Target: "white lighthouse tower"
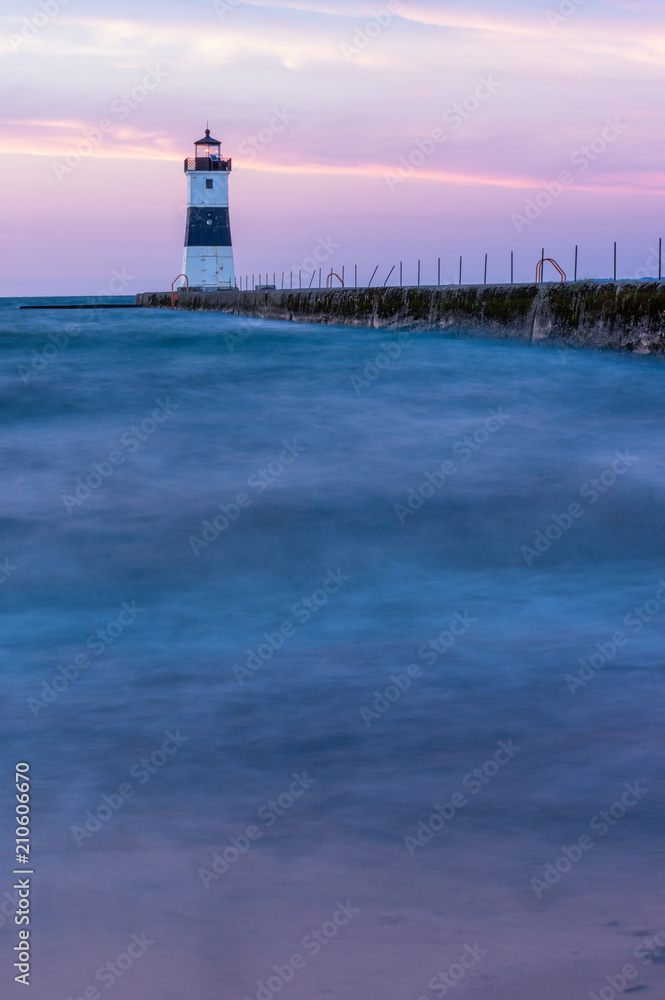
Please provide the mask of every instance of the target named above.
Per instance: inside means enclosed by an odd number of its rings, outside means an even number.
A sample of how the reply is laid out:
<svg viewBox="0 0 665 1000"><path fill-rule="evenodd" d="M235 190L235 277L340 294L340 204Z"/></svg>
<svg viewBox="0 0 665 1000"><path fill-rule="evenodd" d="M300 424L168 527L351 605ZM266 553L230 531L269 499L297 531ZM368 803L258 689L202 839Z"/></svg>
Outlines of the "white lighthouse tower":
<svg viewBox="0 0 665 1000"><path fill-rule="evenodd" d="M183 268L191 289L200 290L234 289L236 285L229 215L228 183L233 161L221 158L221 142L212 138L208 127L204 138L195 142L195 155L185 160L184 166L188 184L188 203Z"/></svg>

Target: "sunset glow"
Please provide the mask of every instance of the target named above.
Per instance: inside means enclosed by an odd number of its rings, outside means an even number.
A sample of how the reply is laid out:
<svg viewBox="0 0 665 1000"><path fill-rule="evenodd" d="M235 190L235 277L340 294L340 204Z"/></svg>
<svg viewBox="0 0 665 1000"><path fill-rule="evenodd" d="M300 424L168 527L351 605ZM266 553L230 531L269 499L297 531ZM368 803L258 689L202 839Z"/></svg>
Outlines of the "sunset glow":
<svg viewBox="0 0 665 1000"><path fill-rule="evenodd" d="M52 16L26 1L3 13L0 32L6 102L0 132L0 162L12 194L2 220L2 293L93 292L115 266L125 266L137 277L131 291L167 287L177 270L182 241L183 161L208 120L235 165L231 181L231 217L239 273L286 268L307 256L318 237L334 237L349 264L391 266L397 253L446 261L449 271L462 252L474 268L485 252L502 261L512 249L529 274L543 244L553 253L569 257L575 244L582 246L590 273L606 276L609 241L619 241L623 273L635 274L662 232L659 217L665 185L661 154L659 86L665 39L657 4L587 0L574 6L507 4L408 3L241 2L237 0L160 4L51 2ZM35 226L48 247L60 248L39 280L26 271L26 256ZM562 193L522 230L515 222L531 199L545 196L565 170L573 174ZM72 219L84 219L94 251L84 250ZM612 141L601 140L609 122L618 123Z"/></svg>

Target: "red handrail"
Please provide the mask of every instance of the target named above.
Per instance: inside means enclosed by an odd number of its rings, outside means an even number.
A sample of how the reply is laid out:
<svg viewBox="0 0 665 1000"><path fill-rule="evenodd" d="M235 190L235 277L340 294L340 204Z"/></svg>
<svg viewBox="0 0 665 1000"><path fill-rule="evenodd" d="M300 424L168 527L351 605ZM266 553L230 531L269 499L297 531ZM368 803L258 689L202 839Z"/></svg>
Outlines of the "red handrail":
<svg viewBox="0 0 665 1000"><path fill-rule="evenodd" d="M543 278L544 263L548 262L552 263L559 273L561 277L561 282L564 283L568 280L565 273L555 260L551 258L545 258L538 261L536 272L536 283L542 282Z"/></svg>
<svg viewBox="0 0 665 1000"><path fill-rule="evenodd" d="M172 283L172 306L171 304L172 311L175 307L175 303L177 300L177 295L175 294L174 287L176 283L181 277L185 277L187 285L186 286L187 291L189 291L189 283L188 276L184 273L177 276Z"/></svg>
<svg viewBox="0 0 665 1000"><path fill-rule="evenodd" d="M340 276L336 273L331 273L331 274L327 276L326 283L326 288L330 288L329 283L333 277L335 277L339 280L342 287L345 287L343 282Z"/></svg>

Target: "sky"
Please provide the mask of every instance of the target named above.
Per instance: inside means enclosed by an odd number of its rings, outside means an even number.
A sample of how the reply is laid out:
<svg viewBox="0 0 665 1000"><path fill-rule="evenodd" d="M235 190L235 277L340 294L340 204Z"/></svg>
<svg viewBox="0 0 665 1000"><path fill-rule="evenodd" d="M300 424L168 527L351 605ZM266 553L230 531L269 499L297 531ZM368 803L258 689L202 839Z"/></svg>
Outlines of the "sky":
<svg viewBox="0 0 665 1000"><path fill-rule="evenodd" d="M509 280L512 250L516 280L532 281L543 248L572 277L575 246L579 246L579 276L612 277L615 240L619 277L656 276L658 239L665 235L662 103L665 51L665 6L661 0L370 0L5 0L0 17L0 73L3 97L0 122L0 166L5 195L0 216L0 295L134 293L167 289L181 269L186 193L183 163L208 122L234 166L229 190L237 275L302 273L307 284L315 256L323 268L366 284L376 267L375 284L396 280L402 260L404 283L415 283L420 259L422 283L441 281L457 281L461 255L464 281L483 281L486 253L489 282Z"/></svg>

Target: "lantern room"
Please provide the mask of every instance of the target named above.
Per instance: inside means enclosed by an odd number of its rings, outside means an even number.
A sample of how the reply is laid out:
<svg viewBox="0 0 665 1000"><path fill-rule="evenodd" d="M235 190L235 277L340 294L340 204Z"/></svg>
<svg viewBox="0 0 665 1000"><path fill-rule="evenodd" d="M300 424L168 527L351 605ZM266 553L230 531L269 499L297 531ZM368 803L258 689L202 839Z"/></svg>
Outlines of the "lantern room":
<svg viewBox="0 0 665 1000"><path fill-rule="evenodd" d="M195 155L185 160L185 172L194 171L213 171L218 170L231 171L231 160L221 158L221 142L211 137L208 127L205 131L205 136L194 143Z"/></svg>

